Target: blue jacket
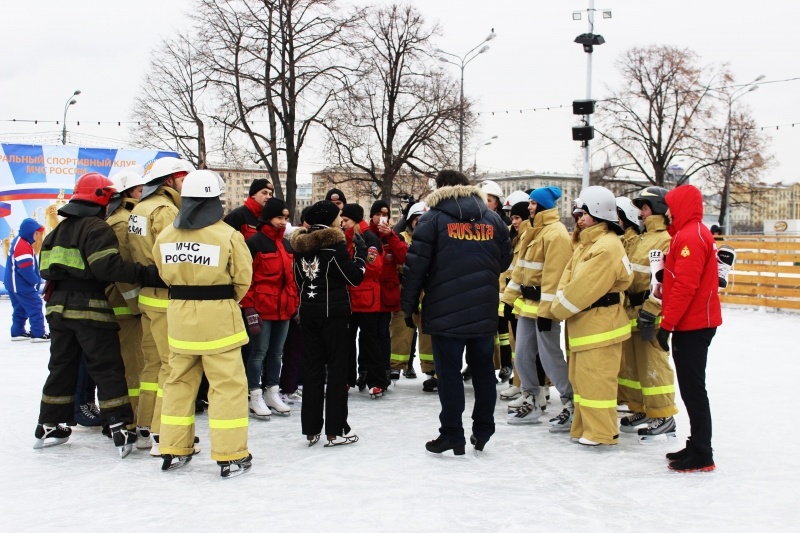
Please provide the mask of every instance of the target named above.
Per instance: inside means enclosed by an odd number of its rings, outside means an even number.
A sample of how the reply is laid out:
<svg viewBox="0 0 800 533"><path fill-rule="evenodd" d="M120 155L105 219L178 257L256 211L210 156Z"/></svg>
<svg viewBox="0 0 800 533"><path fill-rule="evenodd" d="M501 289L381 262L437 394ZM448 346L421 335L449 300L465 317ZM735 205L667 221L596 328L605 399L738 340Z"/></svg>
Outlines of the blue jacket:
<svg viewBox="0 0 800 533"><path fill-rule="evenodd" d="M37 256L32 247L35 232L45 229L32 218L25 218L21 224L19 235L11 242L5 270L4 283L7 291L17 293L29 293L38 292L41 281Z"/></svg>
<svg viewBox="0 0 800 533"><path fill-rule="evenodd" d="M508 268L512 258L512 249L507 226L497 214L488 210L483 192L475 186L457 186L438 189L426 199L430 210L421 216L414 231L404 267L401 305L405 316L410 316L416 309L420 294L424 290L422 309L422 331L427 334L463 338L494 336L497 331L499 296L499 275Z"/></svg>

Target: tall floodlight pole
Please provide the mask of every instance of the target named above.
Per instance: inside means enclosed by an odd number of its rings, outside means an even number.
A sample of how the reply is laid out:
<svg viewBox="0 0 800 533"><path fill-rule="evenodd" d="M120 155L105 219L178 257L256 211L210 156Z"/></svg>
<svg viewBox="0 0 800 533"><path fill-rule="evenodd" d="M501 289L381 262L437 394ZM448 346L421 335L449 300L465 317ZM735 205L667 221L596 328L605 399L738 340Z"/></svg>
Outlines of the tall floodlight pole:
<svg viewBox="0 0 800 533"><path fill-rule="evenodd" d="M477 155L480 149L484 146L491 145L492 143L491 141L496 139L499 137L496 135L490 138L480 142L477 147L475 151L473 165L473 177L477 175Z"/></svg>
<svg viewBox="0 0 800 533"><path fill-rule="evenodd" d="M733 169L732 146L732 110L734 102L746 94L758 89L759 86L754 84L764 79L765 75L760 75L754 80L730 94L727 99L728 110L727 125L727 156L728 162L726 170L724 190L725 194L725 216L724 223L726 235L731 235L731 216L730 193Z"/></svg>
<svg viewBox="0 0 800 533"><path fill-rule="evenodd" d="M62 145L66 144L67 127L66 126L66 115L69 107L77 103L77 100L73 97L81 94L81 90L75 90L73 94L70 96L65 105L63 115L62 140Z"/></svg>
<svg viewBox="0 0 800 533"><path fill-rule="evenodd" d="M602 45L605 41L601 35L594 34L594 19L595 13L594 0L589 0L589 6L587 10L588 28L588 33L579 35L573 42L581 44L587 55L586 82L586 103L591 102L587 113L578 113L577 108L573 108L575 114L584 114L584 125L577 134L573 127L573 139L582 141L583 151L583 165L582 188L589 187L590 155L590 141L593 136L593 129L591 125L591 115L594 111L594 106L591 99L592 85L592 67L593 45ZM612 18L611 10L603 9L602 14L603 18ZM573 12L573 20L581 20L581 12Z"/></svg>
<svg viewBox="0 0 800 533"><path fill-rule="evenodd" d="M457 62L442 56L437 57L439 61L452 64L460 68L460 108L459 131L459 171L463 173L464 123L465 106L464 103L464 70L467 64L469 63L479 55L488 51L490 47L487 45L481 46L482 44L495 38L496 34L493 28L490 34L474 48L462 56L449 53L437 48L435 52L449 56L459 60Z"/></svg>

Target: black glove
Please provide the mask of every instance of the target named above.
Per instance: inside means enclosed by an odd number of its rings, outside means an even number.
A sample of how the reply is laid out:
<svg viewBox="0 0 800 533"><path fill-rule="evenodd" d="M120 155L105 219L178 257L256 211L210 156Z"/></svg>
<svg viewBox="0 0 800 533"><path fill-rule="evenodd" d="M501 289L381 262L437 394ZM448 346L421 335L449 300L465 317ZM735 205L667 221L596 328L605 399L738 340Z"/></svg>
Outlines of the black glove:
<svg viewBox="0 0 800 533"><path fill-rule="evenodd" d="M506 320L510 321L514 320L513 310L513 306L510 305L506 303L504 303L503 312L503 316Z"/></svg>
<svg viewBox="0 0 800 533"><path fill-rule="evenodd" d="M641 308L638 314L637 326L640 332L642 341L651 341L655 339L655 326L656 316L642 309Z"/></svg>
<svg viewBox="0 0 800 533"><path fill-rule="evenodd" d="M412 329L416 329L416 325L412 316L407 316L403 318L407 327Z"/></svg>
<svg viewBox="0 0 800 533"><path fill-rule="evenodd" d="M362 236L357 233L353 235L353 243L356 250L358 252L365 256L367 252L367 246Z"/></svg>
<svg viewBox="0 0 800 533"><path fill-rule="evenodd" d="M551 331L552 325L552 319L540 317L536 318L537 330L540 332L547 332Z"/></svg>
<svg viewBox="0 0 800 533"><path fill-rule="evenodd" d="M160 277L158 269L155 265L140 265L141 267L138 273L138 276L140 284L145 287L152 287L161 286L163 283Z"/></svg>
<svg viewBox="0 0 800 533"><path fill-rule="evenodd" d="M655 336L658 343L663 350L669 352L670 350L669 342L670 332L664 329L659 329Z"/></svg>

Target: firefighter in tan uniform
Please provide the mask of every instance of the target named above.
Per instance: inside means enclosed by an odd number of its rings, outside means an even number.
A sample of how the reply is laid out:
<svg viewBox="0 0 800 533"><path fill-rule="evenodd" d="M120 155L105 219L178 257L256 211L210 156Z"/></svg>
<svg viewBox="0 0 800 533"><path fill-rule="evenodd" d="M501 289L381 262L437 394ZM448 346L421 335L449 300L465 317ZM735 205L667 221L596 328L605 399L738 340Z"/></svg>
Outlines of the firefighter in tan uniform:
<svg viewBox="0 0 800 533"><path fill-rule="evenodd" d="M197 170L187 175L181 192L182 204L174 224L159 234L153 249L154 258L162 278L169 287L170 300L167 309L167 320L171 371L164 385L161 419L160 449L163 460L162 470L171 470L185 465L195 452L195 397L204 371L209 382L209 422L212 459L219 462L222 478L236 477L250 469L252 458L247 448L248 426L248 386L240 349L249 341L238 303L248 291L252 277L252 258L241 233L222 221L223 209L220 198L225 186L217 174L208 170Z"/></svg>
<svg viewBox="0 0 800 533"><path fill-rule="evenodd" d="M624 197L616 197L616 203L620 224L624 231L620 238L629 261L641 233L640 220L640 211L632 202L630 198ZM633 337L623 343L623 352L618 379L618 391L617 395L618 405L625 405L629 407L630 402L635 401L631 395L631 388L627 386L635 381L635 376L630 369L634 367ZM631 323L632 328L635 328L635 314ZM626 299L626 308L630 314L630 309ZM636 270L636 266L632 264L632 269ZM649 273L649 264L647 269Z"/></svg>
<svg viewBox="0 0 800 533"><path fill-rule="evenodd" d="M630 337L630 323L624 308L622 294L631 284L632 278L631 268L618 235L622 233L618 220L614 196L608 189L592 185L579 194L583 211L580 241L564 271L550 309L555 318L567 322L570 354L569 375L574 391L574 417L569 436L586 446L611 445L618 443L617 407L617 380L622 352L622 342Z"/></svg>
<svg viewBox="0 0 800 533"><path fill-rule="evenodd" d="M137 300L142 314L142 347L144 362L140 378L140 393L137 417L138 446L144 448L152 446L151 455L158 456L158 437L160 425L160 413L163 384L169 374L166 309L169 301L166 285L157 282L156 286L142 286ZM146 177L150 178L145 186L139 203L132 209L128 224L128 243L135 261L145 265L154 264L152 250L157 236L175 220L181 203L180 192L184 177L194 169L190 163L173 157L164 157L155 161Z"/></svg>
<svg viewBox="0 0 800 533"><path fill-rule="evenodd" d="M128 388L128 395L135 416L137 412L140 389L140 375L143 366L141 315L138 305L139 286L120 282L106 286L106 294L120 327L119 336L122 357L125 369L125 377ZM140 169L126 169L114 175L111 179L117 192L112 197L109 203L106 221L113 230L119 242L120 255L127 261L133 261L128 242L128 221L131 211L141 196L145 179Z"/></svg>
<svg viewBox="0 0 800 533"><path fill-rule="evenodd" d="M659 249L665 256L669 248L671 239L665 223L666 203L666 189L659 187L648 187L640 192L632 203L640 209L645 230L628 255L633 269L634 281L627 291L626 309L634 329L630 340L626 341L630 354L626 371L627 381L620 381L620 390L626 390L627 403L633 414L620 420L620 430L629 433L638 433L640 444L650 444L675 438L675 422L673 416L677 411L674 399L675 394L674 373L669 361L669 353L663 350L655 340L656 328L661 318L661 300L651 294L650 252Z"/></svg>

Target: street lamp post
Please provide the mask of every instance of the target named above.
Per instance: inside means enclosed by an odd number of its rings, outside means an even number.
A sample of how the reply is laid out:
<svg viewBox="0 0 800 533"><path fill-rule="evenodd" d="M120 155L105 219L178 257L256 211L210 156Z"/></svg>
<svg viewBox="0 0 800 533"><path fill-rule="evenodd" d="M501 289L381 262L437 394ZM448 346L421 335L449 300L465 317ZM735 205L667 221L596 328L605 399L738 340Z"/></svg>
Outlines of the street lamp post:
<svg viewBox="0 0 800 533"><path fill-rule="evenodd" d="M68 108L72 105L76 104L77 100L73 97L81 94L81 90L75 90L73 94L70 97L65 105L63 115L62 141L62 145L66 145L66 137L67 133L66 122L66 116Z"/></svg>
<svg viewBox="0 0 800 533"><path fill-rule="evenodd" d="M484 146L491 145L492 143L491 141L499 137L496 135L490 138L480 142L477 147L475 151L473 165L473 176L477 175L477 155L480 149Z"/></svg>
<svg viewBox="0 0 800 533"><path fill-rule="evenodd" d="M728 108L727 127L727 156L728 162L726 170L724 189L725 197L725 210L724 223L726 235L731 235L731 216L730 193L733 169L732 146L732 108L734 102L746 94L758 89L759 86L754 84L764 79L764 75L757 76L757 78L730 94L727 99Z"/></svg>
<svg viewBox="0 0 800 533"><path fill-rule="evenodd" d="M442 54L458 59L458 62L446 58L441 56L438 57L439 61L449 63L458 66L461 72L460 81L460 111L459 134L459 171L463 173L463 155L464 133L464 70L467 64L481 54L489 50L489 45L480 45L495 38L496 34L492 28L491 33L479 44L474 48L462 56L449 53L437 48L436 52Z"/></svg>

